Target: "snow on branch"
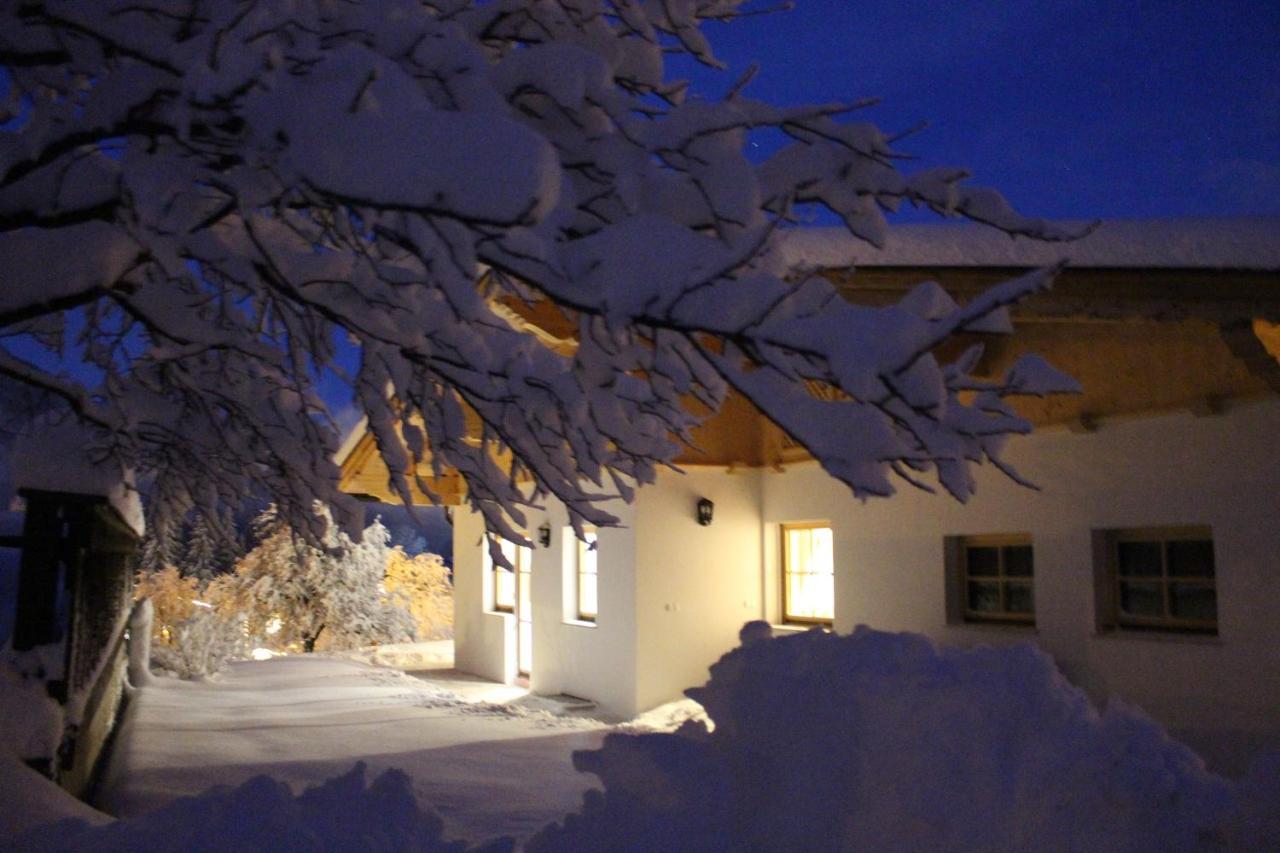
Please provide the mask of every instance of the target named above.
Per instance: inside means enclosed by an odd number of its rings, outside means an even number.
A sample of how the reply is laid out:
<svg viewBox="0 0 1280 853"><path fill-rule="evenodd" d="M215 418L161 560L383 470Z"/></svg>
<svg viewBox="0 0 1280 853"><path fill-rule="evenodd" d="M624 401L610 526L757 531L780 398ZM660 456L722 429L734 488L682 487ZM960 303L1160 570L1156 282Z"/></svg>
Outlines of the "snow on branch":
<svg viewBox="0 0 1280 853"><path fill-rule="evenodd" d="M968 496L970 464L997 460L1003 437L1029 428L997 400L1004 394L1070 391L1070 382L1030 362L976 405L958 397L976 381L929 353L953 332L1001 329L1003 307L1050 282L1053 270L1033 274L962 307L923 293L892 309L858 308L787 260L795 204L821 204L838 214L855 237L879 245L886 235L884 212L907 202L1046 241L1076 234L1015 213L994 191L963 185L964 170L941 168L905 176L891 138L849 115L861 104L774 105L749 98L751 73L717 102L697 97L665 73L666 56L682 52L717 67L703 24L765 10L746 0L638 4L629 0L556 0L329 2L325 0L48 0L0 6L0 61L10 82L9 111L19 117L0 130L0 375L41 392L97 429L103 450L151 479L162 513L232 501L255 489L269 493L296 525L324 535L310 508L319 499L354 533L356 505L336 490L334 404L316 392L324 375L345 380L404 499L446 469L458 472L493 533L515 537L522 507L550 494L567 504L575 524L610 524L603 502L650 480L677 455L703 417L687 401L715 409L730 390L746 395L859 494L889 494L896 472L934 470L952 495ZM511 323L498 305L548 301L578 326L576 347L564 347ZM779 129L791 142L761 164L746 156L749 132ZM830 400L804 393L813 382L839 390Z"/></svg>

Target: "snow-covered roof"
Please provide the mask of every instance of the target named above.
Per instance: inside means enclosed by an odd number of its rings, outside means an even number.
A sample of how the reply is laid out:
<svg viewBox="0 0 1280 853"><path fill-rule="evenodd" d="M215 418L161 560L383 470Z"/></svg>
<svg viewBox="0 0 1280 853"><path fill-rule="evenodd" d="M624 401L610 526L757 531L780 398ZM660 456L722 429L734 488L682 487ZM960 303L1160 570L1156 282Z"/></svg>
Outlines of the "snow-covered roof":
<svg viewBox="0 0 1280 853"><path fill-rule="evenodd" d="M123 469L112 459L95 459L90 450L92 436L73 420L57 424L47 424L20 437L13 454L13 474L17 487L57 492L102 497L120 514L123 521L140 537L145 531L143 510L132 472Z"/></svg>
<svg viewBox="0 0 1280 853"><path fill-rule="evenodd" d="M886 245L880 250L838 228L798 230L790 237L786 251L791 262L817 268L876 267L1034 267L1050 265L1064 259L1074 268L1122 268L1280 270L1280 218L1227 218L1219 219L1137 220L1104 220L1095 231L1080 240L1064 243L1048 243L1021 237L1011 237L991 227L968 222L901 225L889 229Z"/></svg>

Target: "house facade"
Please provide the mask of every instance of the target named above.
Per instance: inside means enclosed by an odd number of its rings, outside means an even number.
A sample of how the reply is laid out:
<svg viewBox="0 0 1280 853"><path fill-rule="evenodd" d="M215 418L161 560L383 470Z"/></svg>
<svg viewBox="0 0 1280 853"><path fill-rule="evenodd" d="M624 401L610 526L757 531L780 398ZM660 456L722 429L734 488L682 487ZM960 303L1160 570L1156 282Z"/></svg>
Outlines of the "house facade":
<svg viewBox="0 0 1280 853"><path fill-rule="evenodd" d="M990 284L1065 255L1073 261L1054 289L1015 310L1013 337L973 336L988 345L980 370L996 375L1023 352L1038 352L1082 382L1083 395L1026 401L1018 409L1037 427L1034 435L1012 441L1005 458L1042 489L1030 490L989 467L977 471L978 493L966 505L904 486L893 498L858 501L764 417L736 398L699 435L700 453L680 460L684 473L664 472L631 503L611 507L622 526L588 532L589 547L574 536L563 508L551 501L527 518L532 549L508 547L516 573L495 567L487 558L480 518L460 507L454 517L455 638L457 668L506 682L525 677L534 692L589 697L610 713L625 717L678 697L684 688L705 681L707 666L734 645L743 622L764 618L783 631L824 627L844 633L859 625L922 633L942 643L962 645L1034 642L1054 657L1067 678L1101 701L1116 697L1146 709L1221 770L1239 771L1245 756L1280 743L1280 329L1280 225L1258 221L1230 223L1108 223L1082 242L1056 248L950 225L901 229L879 253L818 233L796 250L829 273L847 298L869 304L894 302L921 280L936 280L961 301ZM345 489L385 496L385 470L355 441L343 462Z"/></svg>

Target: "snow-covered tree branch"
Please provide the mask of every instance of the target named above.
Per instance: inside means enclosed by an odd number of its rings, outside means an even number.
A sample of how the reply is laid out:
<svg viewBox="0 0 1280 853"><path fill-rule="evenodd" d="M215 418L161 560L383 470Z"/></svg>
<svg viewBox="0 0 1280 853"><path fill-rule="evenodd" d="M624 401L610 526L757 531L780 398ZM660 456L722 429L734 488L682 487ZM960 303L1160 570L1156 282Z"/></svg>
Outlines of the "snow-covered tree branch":
<svg viewBox="0 0 1280 853"><path fill-rule="evenodd" d="M825 281L789 264L784 248L798 205L825 205L863 240L884 240L884 212L907 202L1045 240L1073 235L1014 213L995 192L967 187L955 168L904 175L887 136L840 104L780 107L749 98L749 78L719 101L687 97L684 82L667 78L665 59L676 51L716 64L701 25L748 11L745 0L380 0L50 0L0 3L0 61L9 76L8 123L0 135L0 375L48 395L102 432L103 450L154 474L159 507L209 506L262 484L294 522L322 535L310 507L320 498L354 531L354 504L336 491L335 428L315 383L328 370L345 376L405 499L419 462L457 470L494 531L514 538L521 506L547 493L564 501L577 523L609 524L601 499L652 480L698 423L691 400L716 408L731 388L747 396L859 494L888 494L895 471L913 481L930 469L955 497L970 494L969 464L998 458L1005 435L1028 431L1002 398L1071 389L1070 380L1030 362L1003 383L969 379L966 361L939 365L931 350L955 331L1001 328L1003 306L1050 284L1052 270L1028 275L963 308L929 285L890 309L849 305ZM508 321L505 307L552 305L577 329L573 352L557 351ZM744 154L750 132L780 130L791 141L761 163ZM839 391L818 400L805 383ZM342 369L349 351L359 353L355 371Z"/></svg>

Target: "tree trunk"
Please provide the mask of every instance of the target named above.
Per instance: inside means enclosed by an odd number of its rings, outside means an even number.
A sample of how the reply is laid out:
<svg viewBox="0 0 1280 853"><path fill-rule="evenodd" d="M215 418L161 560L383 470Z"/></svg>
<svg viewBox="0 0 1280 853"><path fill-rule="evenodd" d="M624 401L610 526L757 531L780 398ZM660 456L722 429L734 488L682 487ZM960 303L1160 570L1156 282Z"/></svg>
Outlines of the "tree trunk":
<svg viewBox="0 0 1280 853"><path fill-rule="evenodd" d="M305 638L304 639L304 653L310 653L314 652L315 644L326 626L322 624L315 632L315 633Z"/></svg>

